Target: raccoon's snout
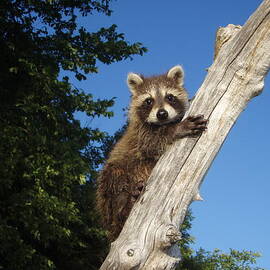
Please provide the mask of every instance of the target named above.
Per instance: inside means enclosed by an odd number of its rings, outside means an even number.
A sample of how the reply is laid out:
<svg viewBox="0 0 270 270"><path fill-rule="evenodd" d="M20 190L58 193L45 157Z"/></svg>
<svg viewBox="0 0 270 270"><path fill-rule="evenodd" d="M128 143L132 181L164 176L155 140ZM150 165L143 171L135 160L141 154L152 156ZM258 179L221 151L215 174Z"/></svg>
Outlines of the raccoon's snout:
<svg viewBox="0 0 270 270"><path fill-rule="evenodd" d="M159 109L156 115L159 120L167 120L168 118L168 112L164 109Z"/></svg>

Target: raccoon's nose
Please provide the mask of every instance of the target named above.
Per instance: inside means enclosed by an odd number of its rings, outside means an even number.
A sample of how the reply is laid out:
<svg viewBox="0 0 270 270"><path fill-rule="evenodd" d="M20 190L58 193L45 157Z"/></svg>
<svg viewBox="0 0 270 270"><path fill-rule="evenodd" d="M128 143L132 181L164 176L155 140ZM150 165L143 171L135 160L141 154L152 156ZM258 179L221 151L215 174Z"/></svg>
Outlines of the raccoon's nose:
<svg viewBox="0 0 270 270"><path fill-rule="evenodd" d="M157 118L160 120L166 120L168 117L168 112L164 109L159 109L157 113Z"/></svg>

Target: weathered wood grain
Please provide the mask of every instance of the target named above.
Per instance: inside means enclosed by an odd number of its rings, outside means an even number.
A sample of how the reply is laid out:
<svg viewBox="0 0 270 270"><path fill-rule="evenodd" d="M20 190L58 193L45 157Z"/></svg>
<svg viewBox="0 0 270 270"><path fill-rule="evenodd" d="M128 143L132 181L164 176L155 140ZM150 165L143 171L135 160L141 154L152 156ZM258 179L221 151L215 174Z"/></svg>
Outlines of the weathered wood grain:
<svg viewBox="0 0 270 270"><path fill-rule="evenodd" d="M208 73L187 114L192 115L202 114L209 120L208 129L200 138L187 138L177 141L161 158L151 174L144 193L136 203L118 239L112 244L110 252L101 268L110 270L141 269L147 270L154 269L174 269L181 258L175 243L180 237L178 229L184 218L188 207L193 200L200 200L199 188L207 171L240 113L244 110L249 100L261 92L264 85L264 79L270 67L270 0L265 0L250 18L243 27L230 25L226 28L221 29L217 34L217 42L215 60L212 66L208 69Z"/></svg>

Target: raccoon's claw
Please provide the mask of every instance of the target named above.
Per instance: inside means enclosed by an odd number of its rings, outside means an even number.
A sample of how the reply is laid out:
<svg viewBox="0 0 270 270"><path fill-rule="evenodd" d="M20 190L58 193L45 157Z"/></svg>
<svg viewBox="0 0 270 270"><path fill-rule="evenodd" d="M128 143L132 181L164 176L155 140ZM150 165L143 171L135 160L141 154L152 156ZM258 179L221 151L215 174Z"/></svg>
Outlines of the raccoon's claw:
<svg viewBox="0 0 270 270"><path fill-rule="evenodd" d="M133 199L136 200L137 200L137 199L140 195L144 187L144 182L142 181L139 182L134 185L134 188L131 193Z"/></svg>
<svg viewBox="0 0 270 270"><path fill-rule="evenodd" d="M143 189L145 185L144 181L141 181L137 183L137 189L141 192Z"/></svg>
<svg viewBox="0 0 270 270"><path fill-rule="evenodd" d="M207 129L207 126L206 126L208 122L208 120L205 120L203 115L199 115L194 117L191 116L186 119L191 122L192 124L193 122L193 126L191 123L190 128L192 130L199 130L203 131Z"/></svg>
<svg viewBox="0 0 270 270"><path fill-rule="evenodd" d="M195 116L190 116L185 119L181 122L180 122L176 136L181 138L182 137L190 136L191 137L196 137L202 134L207 128L207 126L208 120L204 119L204 116L202 115L199 115Z"/></svg>

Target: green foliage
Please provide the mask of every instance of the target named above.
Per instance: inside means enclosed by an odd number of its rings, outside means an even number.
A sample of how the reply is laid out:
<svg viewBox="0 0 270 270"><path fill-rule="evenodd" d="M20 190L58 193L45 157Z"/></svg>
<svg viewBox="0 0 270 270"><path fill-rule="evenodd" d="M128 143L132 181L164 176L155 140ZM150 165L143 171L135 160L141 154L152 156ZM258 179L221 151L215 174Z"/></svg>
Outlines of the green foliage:
<svg viewBox="0 0 270 270"><path fill-rule="evenodd" d="M247 251L238 251L231 248L229 253L224 253L217 249L212 252L205 251L204 249L199 249L196 253L188 258L185 258L178 269L187 270L264 270L258 267L252 266L256 264L256 259L261 255L255 252Z"/></svg>
<svg viewBox="0 0 270 270"><path fill-rule="evenodd" d="M129 58L136 54L142 54L147 50L138 43L130 44L124 39L124 35L116 32L116 25L101 29L95 33L90 33L84 28L78 25L77 16L84 16L99 12L110 15L109 0L88 1L84 0L2 0L0 4L0 46L1 50L0 83L0 182L0 269L10 270L23 269L97 269L105 254L106 240L104 231L98 226L98 218L94 210L94 188L93 180L96 176L96 172L105 157L100 143L107 140L107 135L98 129L82 128L79 121L75 119L74 113L80 111L85 113L91 118L102 116L112 117L109 107L113 105L113 100L94 100L92 96L71 86L68 76L59 80L60 70L72 71L79 80L84 79L87 73L97 72L97 61L107 64Z"/></svg>
<svg viewBox="0 0 270 270"><path fill-rule="evenodd" d="M189 230L191 229L192 225L192 223L191 223L194 218L193 217L190 209L188 209L188 210L183 223L180 229L181 235L182 233L182 238L179 243L180 250L181 252L181 256L184 258L188 258L192 255L193 251L190 247L190 245L194 243L194 238L190 235Z"/></svg>
<svg viewBox="0 0 270 270"><path fill-rule="evenodd" d="M113 25L107 28L102 28L94 33L89 33L83 26L79 26L78 22L78 16L86 16L95 12L100 12L109 15L113 12L109 9L109 4L110 0L100 0L96 1L82 0L30 0L26 1L22 0L2 0L0 6L0 21L2 28L2 33L10 51L21 49L20 58L17 58L18 62L9 67L11 72L17 72L19 62L23 62L34 72L40 69L44 72L55 71L59 72L59 68L74 72L79 80L86 78L84 73L97 72L97 68L96 64L97 60L103 63L108 64L125 59L130 58L134 55L138 54L142 55L147 49L139 43L129 44L124 38L124 34L116 32L117 26Z"/></svg>

